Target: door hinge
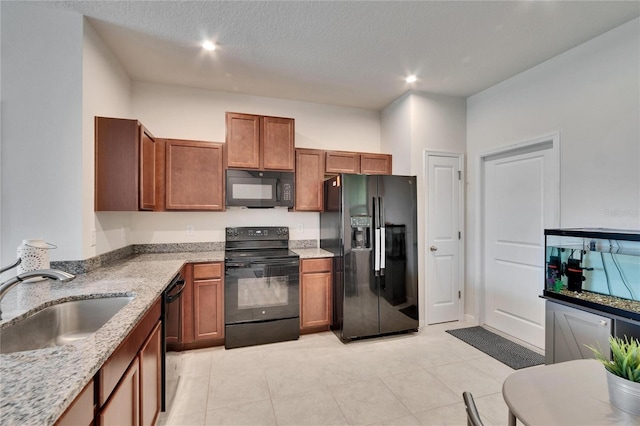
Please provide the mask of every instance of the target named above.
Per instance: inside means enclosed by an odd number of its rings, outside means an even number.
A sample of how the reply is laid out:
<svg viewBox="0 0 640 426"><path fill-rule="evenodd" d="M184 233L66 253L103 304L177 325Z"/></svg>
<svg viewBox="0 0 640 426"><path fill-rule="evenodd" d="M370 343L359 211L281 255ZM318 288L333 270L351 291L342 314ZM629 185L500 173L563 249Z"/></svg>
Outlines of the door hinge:
<svg viewBox="0 0 640 426"><path fill-rule="evenodd" d="M458 173L458 179L461 180L461 176L462 172L460 170L456 172Z"/></svg>
<svg viewBox="0 0 640 426"><path fill-rule="evenodd" d="M461 291L458 291L458 298L461 299Z"/></svg>
<svg viewBox="0 0 640 426"><path fill-rule="evenodd" d="M458 238L460 241L461 237L461 233L459 230L458 234Z"/></svg>

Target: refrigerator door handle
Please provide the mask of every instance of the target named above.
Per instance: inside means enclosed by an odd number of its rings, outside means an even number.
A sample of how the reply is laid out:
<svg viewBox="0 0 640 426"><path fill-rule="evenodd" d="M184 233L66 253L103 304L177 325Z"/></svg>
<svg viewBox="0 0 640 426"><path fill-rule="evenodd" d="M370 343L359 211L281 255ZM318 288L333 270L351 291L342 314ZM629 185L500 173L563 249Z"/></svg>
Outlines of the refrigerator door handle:
<svg viewBox="0 0 640 426"><path fill-rule="evenodd" d="M380 275L384 276L385 269L386 251L386 231L385 227L384 206L384 202L383 197L379 197L379 203L380 225L380 248L379 252L380 258Z"/></svg>
<svg viewBox="0 0 640 426"><path fill-rule="evenodd" d="M374 248L373 252L374 256L374 275L379 277L380 267L380 257L379 253L380 247L380 237L379 220L378 216L379 212L378 205L378 197L373 197L373 211L374 241Z"/></svg>

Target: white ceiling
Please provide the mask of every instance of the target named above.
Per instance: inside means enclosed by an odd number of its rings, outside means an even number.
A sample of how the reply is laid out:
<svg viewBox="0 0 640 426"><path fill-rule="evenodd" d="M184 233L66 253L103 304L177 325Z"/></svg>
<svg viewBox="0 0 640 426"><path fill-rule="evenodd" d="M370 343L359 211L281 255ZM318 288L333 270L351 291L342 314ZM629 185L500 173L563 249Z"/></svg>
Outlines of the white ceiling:
<svg viewBox="0 0 640 426"><path fill-rule="evenodd" d="M133 80L137 80L378 110L410 90L465 97L479 92L639 16L640 1L302 1L241 1L51 1L44 4L85 14ZM220 46L215 52L204 52L198 44L205 38L210 38ZM418 81L412 84L404 83L404 76L416 73Z"/></svg>

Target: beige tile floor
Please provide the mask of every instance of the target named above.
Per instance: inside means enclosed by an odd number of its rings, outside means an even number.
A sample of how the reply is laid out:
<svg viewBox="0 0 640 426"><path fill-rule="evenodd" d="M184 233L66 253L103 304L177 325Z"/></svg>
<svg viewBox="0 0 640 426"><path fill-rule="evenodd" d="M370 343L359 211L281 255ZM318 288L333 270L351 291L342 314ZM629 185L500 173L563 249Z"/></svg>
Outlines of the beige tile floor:
<svg viewBox="0 0 640 426"><path fill-rule="evenodd" d="M471 391L486 426L507 425L507 408L501 394L502 381L514 370L444 332L448 329L476 325L457 322L424 327L415 333L365 340L344 344L331 332L306 335L296 341L228 350L222 347L168 354L168 378L175 391L166 413L161 413L158 425L297 425L466 425L466 416L462 398L462 391Z"/></svg>

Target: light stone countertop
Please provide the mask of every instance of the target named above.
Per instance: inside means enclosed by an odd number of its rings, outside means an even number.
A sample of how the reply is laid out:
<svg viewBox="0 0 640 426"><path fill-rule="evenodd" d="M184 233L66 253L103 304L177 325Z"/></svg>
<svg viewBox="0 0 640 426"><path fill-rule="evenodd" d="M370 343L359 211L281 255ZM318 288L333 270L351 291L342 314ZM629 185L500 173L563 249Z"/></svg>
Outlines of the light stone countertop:
<svg viewBox="0 0 640 426"><path fill-rule="evenodd" d="M224 251L179 253L142 254L78 276L73 281L62 283L49 280L31 283L21 283L8 292L2 303L3 319L0 323L0 329L44 307L69 300L125 295L134 296L133 300L122 309L92 336L65 346L0 355L0 424L5 425L51 425L58 419L157 299L183 265L188 262L224 262Z"/></svg>
<svg viewBox="0 0 640 426"><path fill-rule="evenodd" d="M303 248L299 249L290 249L292 251L300 256L300 259L320 258L329 257L334 257L333 253L320 248Z"/></svg>

